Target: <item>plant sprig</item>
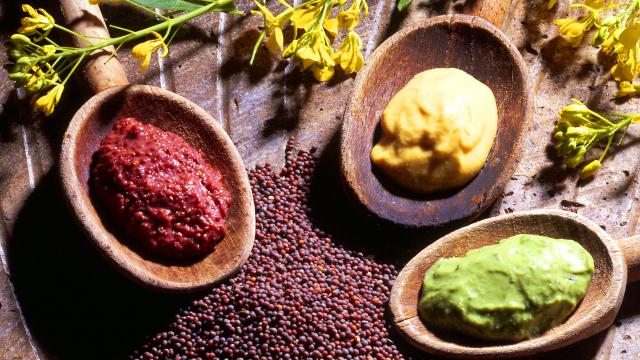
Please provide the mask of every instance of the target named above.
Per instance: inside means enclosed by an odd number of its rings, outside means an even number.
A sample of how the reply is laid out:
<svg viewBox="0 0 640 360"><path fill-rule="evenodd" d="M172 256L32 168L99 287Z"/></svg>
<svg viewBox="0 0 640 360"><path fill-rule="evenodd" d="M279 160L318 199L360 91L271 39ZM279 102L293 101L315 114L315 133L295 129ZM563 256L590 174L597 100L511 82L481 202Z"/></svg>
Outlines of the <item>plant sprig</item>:
<svg viewBox="0 0 640 360"><path fill-rule="evenodd" d="M262 16L264 21L263 28L253 50L250 62L253 63L259 46L264 41L267 48L271 53L280 54L285 58L292 57L298 62L302 71L309 69L318 81L326 81L332 78L338 65L347 75L359 71L364 63L364 58L361 52L362 40L354 30L358 23L361 15L367 17L368 7L365 0L352 0L350 7L346 7L347 0L308 0L297 6L293 7L284 0L277 0L285 9L276 16L267 8L265 3L254 0L259 10L252 13ZM293 28L293 39L285 49L283 29L290 24ZM337 50L332 47L332 42L341 29L346 31L346 36ZM336 7L339 11L335 18L331 18L332 11Z"/></svg>
<svg viewBox="0 0 640 360"><path fill-rule="evenodd" d="M17 85L26 89L35 108L47 116L52 114L60 100L67 82L86 56L97 50L112 46L119 48L124 44L146 37L153 37L132 47L132 55L140 64L139 71L146 71L153 53L161 51L160 56L167 56L169 51L168 44L183 23L204 14L212 12L222 12L234 14L242 14L235 6L232 0L122 0L161 18L161 23L136 31L118 27L114 27L127 33L115 38L104 39L84 36L56 23L54 18L44 9L35 9L26 3L21 6L26 15L21 20L21 27L11 36L8 48L8 56L11 63L7 64L9 76ZM83 40L87 45L83 47L70 47L58 45L49 35L54 30L61 31ZM178 12L169 16L157 15L152 8L166 9ZM101 2L100 0L88 0L94 4Z"/></svg>
<svg viewBox="0 0 640 360"><path fill-rule="evenodd" d="M571 99L573 103L563 108L559 113L560 118L555 126L553 138L555 150L569 168L581 167L580 177L584 179L593 176L600 168L618 133L622 130L623 134L615 145L620 145L628 128L631 124L640 122L640 114L626 114L622 113L606 114L600 114L590 109L583 103L575 99ZM585 165L585 156L593 147L606 142L605 147L599 157Z"/></svg>
<svg viewBox="0 0 640 360"><path fill-rule="evenodd" d="M613 58L615 62L611 69L612 77L618 82L619 90L613 97L623 97L634 96L640 93L640 85L633 82L640 74L640 0L632 0L628 2L615 3L611 0L584 0L584 3L574 3L570 7L585 10L587 14L577 18L571 17L555 20L554 23L559 26L559 33L573 48L577 47L582 43L584 36L590 29L594 28L598 30L592 41L592 45L599 48L602 53ZM554 6L556 0L550 0L548 8Z"/></svg>

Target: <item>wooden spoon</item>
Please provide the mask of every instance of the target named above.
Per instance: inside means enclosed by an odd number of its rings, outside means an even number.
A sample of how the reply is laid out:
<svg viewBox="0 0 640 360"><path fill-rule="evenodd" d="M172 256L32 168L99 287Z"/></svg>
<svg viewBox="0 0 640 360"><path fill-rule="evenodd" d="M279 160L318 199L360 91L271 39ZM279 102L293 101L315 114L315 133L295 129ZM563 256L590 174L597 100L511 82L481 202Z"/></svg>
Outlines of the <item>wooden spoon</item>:
<svg viewBox="0 0 640 360"><path fill-rule="evenodd" d="M185 98L153 86L129 85L122 67L116 58L108 59L109 53L105 51L93 56L86 68L86 76L96 94L79 109L71 120L63 141L61 156L61 173L65 192L72 209L89 237L97 247L118 269L143 284L155 288L173 291L187 291L206 287L234 273L247 259L253 246L255 231L254 205L247 174L242 160L231 140L215 119L202 109ZM104 214L97 210L89 193L89 171L92 157L105 135L110 131L116 120L125 116L133 116L144 122L172 132L181 136L191 145L203 151L207 162L223 174L223 185L232 192L233 202L226 220L227 234L210 255L196 262L186 265L170 265L159 262L132 248L127 240L118 238L104 222ZM85 0L61 0L65 19L80 34L101 37L109 37L99 8Z"/></svg>
<svg viewBox="0 0 640 360"><path fill-rule="evenodd" d="M627 281L640 280L640 235L615 242L601 227L581 216L565 211L545 209L504 215L484 220L458 230L436 241L414 257L399 274L390 294L390 307L396 329L411 343L419 349L438 355L461 358L505 358L526 356L563 347L593 335L607 328L613 323L622 301ZM466 337L442 333L425 326L417 313L418 300L424 274L438 259L462 256L470 250L495 243L504 238L523 233L575 240L591 253L595 263L595 273L585 296L571 316L562 324L533 339L508 344L477 341Z"/></svg>
<svg viewBox="0 0 640 360"><path fill-rule="evenodd" d="M517 49L502 32L482 18L468 15L448 15L431 18L421 24L401 30L376 49L356 79L353 93L345 110L340 149L340 165L343 183L352 200L367 212L383 222L410 227L436 226L471 218L479 214L491 204L501 192L515 170L521 147L521 134L533 112L533 98L527 68ZM457 190L426 197L412 194L395 186L383 175L376 172L370 161L370 152L378 137L381 115L391 97L419 72L438 67L450 67L462 69L487 85L494 93L498 107L499 124L496 139L483 169L469 184Z"/></svg>

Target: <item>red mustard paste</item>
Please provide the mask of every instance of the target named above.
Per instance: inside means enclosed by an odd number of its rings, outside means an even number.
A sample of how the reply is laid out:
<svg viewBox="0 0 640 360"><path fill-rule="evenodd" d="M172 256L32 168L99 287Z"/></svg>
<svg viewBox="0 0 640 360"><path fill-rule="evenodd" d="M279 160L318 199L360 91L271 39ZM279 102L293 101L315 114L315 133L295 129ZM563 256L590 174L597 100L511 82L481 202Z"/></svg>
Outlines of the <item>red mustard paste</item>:
<svg viewBox="0 0 640 360"><path fill-rule="evenodd" d="M118 120L111 132L106 135L94 157L91 172L91 183L94 194L111 213L114 222L125 230L126 234L142 244L149 252L162 257L177 260L191 260L212 252L215 246L226 234L225 219L232 199L221 183L221 174L205 162L202 152L194 148L177 135L140 122L130 117Z"/></svg>

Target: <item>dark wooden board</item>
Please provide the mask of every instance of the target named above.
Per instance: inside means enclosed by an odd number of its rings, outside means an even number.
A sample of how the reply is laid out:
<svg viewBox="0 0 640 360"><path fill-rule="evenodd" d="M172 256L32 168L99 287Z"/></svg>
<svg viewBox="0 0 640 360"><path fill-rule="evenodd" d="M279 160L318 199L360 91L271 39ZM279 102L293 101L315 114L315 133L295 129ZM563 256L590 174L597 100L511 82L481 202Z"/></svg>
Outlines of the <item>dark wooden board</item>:
<svg viewBox="0 0 640 360"><path fill-rule="evenodd" d="M0 359L55 358L55 354L85 355L92 346L106 349L104 356L116 354L115 344L125 347L170 321L173 313L190 299L181 297L160 297L124 280L96 255L79 232L65 206L54 164L67 122L90 93L82 87L70 87L57 115L49 119L34 117L16 93L4 70L0 70L0 209L2 213L0 291ZM305 148L318 147L325 168L336 170L337 131L353 79L340 76L326 84L318 84L289 64L260 51L257 66L248 67L249 53L261 22L258 17L240 18L215 14L193 21L173 43L170 55L159 64L155 58L148 72L137 74L137 65L123 48L122 59L132 82L156 85L184 95L221 121L249 167L266 161L282 164L286 139L294 134ZM529 67L537 103L533 121L528 124L520 165L500 198L486 215L536 208L562 208L578 212L602 226L615 238L637 233L640 191L636 177L640 162L637 147L625 146L616 152L593 181L578 184L576 175L559 167L548 146L557 111L574 96L604 110L638 111L638 99L617 105L608 100L616 90L605 69L597 61L596 51L587 47L574 51L558 40L551 19L568 14L569 1L561 1L557 9L544 10L545 2L514 0L510 6L495 9L496 20L506 15L501 27L515 43ZM570 348L538 357L542 359L589 358L637 359L640 354L640 285L630 285L617 322L611 329ZM431 14L452 11L458 4L415 0L406 14L394 13L394 1L371 0L369 16L360 27L367 57L380 41L401 28L415 24ZM0 40L5 40L18 26L18 3L5 0L0 1ZM142 17L118 5L104 4L101 9L110 23L134 27L140 26ZM408 242L397 250L399 263L409 259L444 230ZM329 178L323 188L331 200L340 196L335 178ZM486 6L489 0L476 0L472 6ZM640 133L632 129L630 141ZM5 53L0 51L0 61L5 62ZM54 1L46 9L57 9ZM29 331L23 326L25 317ZM87 271L73 271L79 267Z"/></svg>

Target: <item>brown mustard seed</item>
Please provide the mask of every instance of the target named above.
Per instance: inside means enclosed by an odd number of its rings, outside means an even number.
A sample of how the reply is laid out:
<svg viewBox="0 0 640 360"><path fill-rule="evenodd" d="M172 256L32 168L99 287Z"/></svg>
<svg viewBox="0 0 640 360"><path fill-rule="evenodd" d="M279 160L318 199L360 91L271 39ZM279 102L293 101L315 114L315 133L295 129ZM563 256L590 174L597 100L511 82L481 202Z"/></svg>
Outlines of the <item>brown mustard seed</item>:
<svg viewBox="0 0 640 360"><path fill-rule="evenodd" d="M317 160L305 151L295 151L292 139L287 146L285 168L278 174L268 165L249 172L256 208L256 240L252 255L237 275L226 281L176 315L175 321L164 331L150 338L131 358L140 359L340 359L348 358L369 359L399 359L404 357L391 339L389 333L390 322L385 320L385 312L392 283L397 274L393 266L379 263L334 243L327 234L315 227L309 215L310 184Z"/></svg>

